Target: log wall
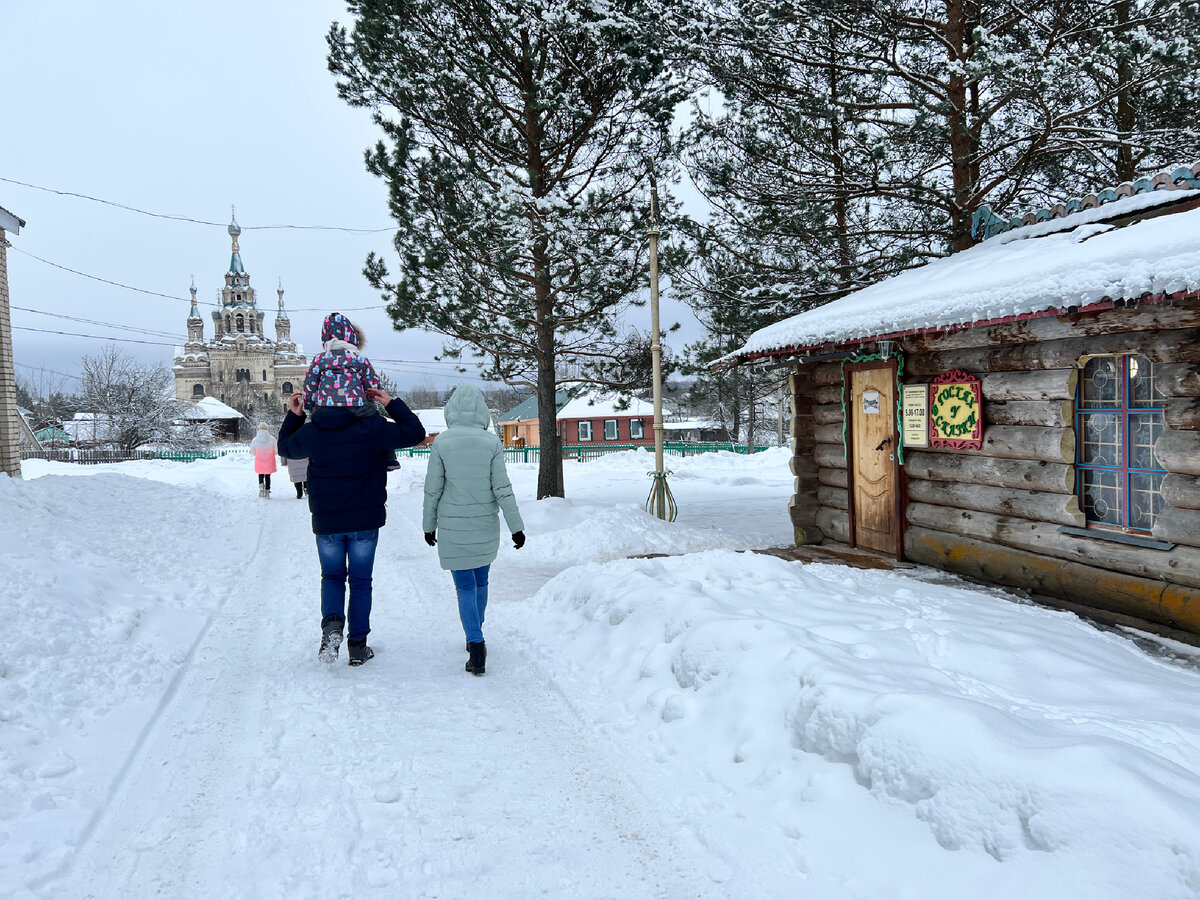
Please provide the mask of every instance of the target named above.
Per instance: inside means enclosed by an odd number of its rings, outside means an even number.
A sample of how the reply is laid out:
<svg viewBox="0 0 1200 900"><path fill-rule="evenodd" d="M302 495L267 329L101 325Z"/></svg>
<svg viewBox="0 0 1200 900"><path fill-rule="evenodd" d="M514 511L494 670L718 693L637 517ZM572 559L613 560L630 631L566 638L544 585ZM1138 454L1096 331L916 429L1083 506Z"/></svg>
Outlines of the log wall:
<svg viewBox="0 0 1200 900"><path fill-rule="evenodd" d="M994 583L1027 590L1200 635L1200 298L1190 297L1159 303L1022 321L955 332L908 336L897 341L904 354L904 384L928 383L947 369L963 369L980 378L983 396L983 447L980 451L927 449L905 451L905 553L910 559ZM1164 397L1164 428L1154 450L1167 475L1162 484L1162 506L1148 547L1061 532L1060 526L1086 526L1076 495L1074 401L1083 356L1133 352L1155 361L1157 384ZM798 467L806 476L805 493L793 496L792 522L804 522L803 537L848 542L851 498L843 438L841 361L798 366L793 397L808 391L804 423L793 435Z"/></svg>

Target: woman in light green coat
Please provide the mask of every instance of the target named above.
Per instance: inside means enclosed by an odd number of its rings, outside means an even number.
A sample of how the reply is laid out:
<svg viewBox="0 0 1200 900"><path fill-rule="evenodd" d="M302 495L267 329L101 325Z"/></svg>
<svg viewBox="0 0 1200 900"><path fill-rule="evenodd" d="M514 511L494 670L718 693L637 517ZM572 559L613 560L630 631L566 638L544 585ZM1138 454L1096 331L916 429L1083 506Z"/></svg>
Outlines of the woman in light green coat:
<svg viewBox="0 0 1200 900"><path fill-rule="evenodd" d="M490 430L491 416L481 390L471 385L459 385L454 391L443 409L448 428L433 440L424 489L423 528L427 544L437 547L442 568L450 570L457 590L460 618L465 632L469 657L465 671L483 676L487 650L481 630L487 601L488 569L497 556L500 534L498 513L501 509L517 550L524 545L523 524L506 470L501 440Z"/></svg>

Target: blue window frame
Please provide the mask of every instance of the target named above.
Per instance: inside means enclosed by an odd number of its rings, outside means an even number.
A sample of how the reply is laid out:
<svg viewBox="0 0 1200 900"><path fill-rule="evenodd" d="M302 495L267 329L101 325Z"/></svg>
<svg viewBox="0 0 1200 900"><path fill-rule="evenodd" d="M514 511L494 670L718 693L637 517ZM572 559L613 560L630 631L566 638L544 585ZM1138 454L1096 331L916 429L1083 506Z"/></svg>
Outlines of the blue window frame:
<svg viewBox="0 0 1200 900"><path fill-rule="evenodd" d="M1154 444L1164 428L1163 398L1156 386L1154 364L1141 355L1099 356L1086 361L1078 387L1076 404L1077 480L1079 502L1088 523L1133 531L1149 532L1162 506L1161 485L1166 473L1154 454Z"/></svg>

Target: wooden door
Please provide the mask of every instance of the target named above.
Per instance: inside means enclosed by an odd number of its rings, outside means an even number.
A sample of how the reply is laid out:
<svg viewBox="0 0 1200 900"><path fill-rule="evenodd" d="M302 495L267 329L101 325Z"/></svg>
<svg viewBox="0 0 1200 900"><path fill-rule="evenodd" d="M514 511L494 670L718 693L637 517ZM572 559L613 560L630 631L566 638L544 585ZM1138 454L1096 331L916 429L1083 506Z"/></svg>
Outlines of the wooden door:
<svg viewBox="0 0 1200 900"><path fill-rule="evenodd" d="M851 432L849 444L851 480L851 526L855 546L901 556L898 485L895 367L894 363L864 363L861 367L848 365Z"/></svg>

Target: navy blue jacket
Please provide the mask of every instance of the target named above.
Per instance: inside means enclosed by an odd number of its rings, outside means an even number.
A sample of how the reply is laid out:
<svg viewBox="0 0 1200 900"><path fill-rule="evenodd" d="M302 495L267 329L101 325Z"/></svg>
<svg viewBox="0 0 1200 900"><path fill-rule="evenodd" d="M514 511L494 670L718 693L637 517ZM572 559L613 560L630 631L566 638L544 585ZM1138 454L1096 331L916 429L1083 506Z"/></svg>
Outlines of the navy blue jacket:
<svg viewBox="0 0 1200 900"><path fill-rule="evenodd" d="M379 415L361 416L356 407L323 407L315 410L312 421L289 410L281 426L277 443L279 456L310 459L307 480L313 531L319 535L373 530L384 525L386 518L386 466L390 450L415 446L425 438L424 427L402 400L395 398L386 406L392 422Z"/></svg>

